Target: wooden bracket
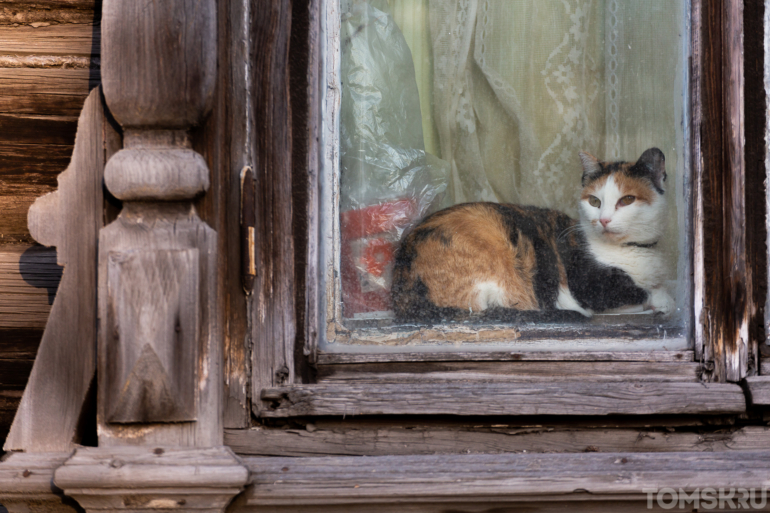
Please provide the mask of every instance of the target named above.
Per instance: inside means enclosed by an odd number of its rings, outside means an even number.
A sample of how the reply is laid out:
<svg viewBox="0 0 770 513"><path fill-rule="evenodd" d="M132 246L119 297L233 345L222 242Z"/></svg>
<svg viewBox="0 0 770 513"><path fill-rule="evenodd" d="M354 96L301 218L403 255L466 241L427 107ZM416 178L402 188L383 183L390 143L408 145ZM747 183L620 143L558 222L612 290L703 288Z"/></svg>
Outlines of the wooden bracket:
<svg viewBox="0 0 770 513"><path fill-rule="evenodd" d="M41 197L30 208L28 218L30 232L37 241L48 246L56 246L58 263L64 266L63 275L28 383L4 448L10 451L47 452L71 450L76 442L78 421L95 370L96 312L96 263L98 232L102 225L103 194L102 181L105 158L104 139L106 131L112 129L105 122L100 90L96 88L88 97L81 112L71 163L58 177L58 190Z"/></svg>

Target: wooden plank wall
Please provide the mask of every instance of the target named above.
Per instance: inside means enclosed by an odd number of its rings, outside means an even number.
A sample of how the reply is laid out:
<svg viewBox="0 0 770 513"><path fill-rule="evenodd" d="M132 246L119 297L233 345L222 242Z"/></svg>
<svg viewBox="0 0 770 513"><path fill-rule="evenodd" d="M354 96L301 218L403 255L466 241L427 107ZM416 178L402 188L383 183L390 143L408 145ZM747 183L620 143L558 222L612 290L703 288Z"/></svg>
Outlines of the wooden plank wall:
<svg viewBox="0 0 770 513"><path fill-rule="evenodd" d="M62 271L56 262L56 250L36 245L27 230L27 210L36 197L56 189L56 176L67 167L73 147L78 117L88 92L100 82L100 36L101 0L0 0L0 444L4 440L28 377Z"/></svg>

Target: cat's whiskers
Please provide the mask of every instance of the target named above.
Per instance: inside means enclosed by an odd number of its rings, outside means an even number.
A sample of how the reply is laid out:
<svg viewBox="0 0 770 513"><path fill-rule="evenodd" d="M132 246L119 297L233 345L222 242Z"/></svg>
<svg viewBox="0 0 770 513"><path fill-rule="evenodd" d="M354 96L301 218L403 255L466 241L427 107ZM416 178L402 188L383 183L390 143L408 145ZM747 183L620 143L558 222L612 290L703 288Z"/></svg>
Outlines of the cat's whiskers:
<svg viewBox="0 0 770 513"><path fill-rule="evenodd" d="M572 233L580 229L580 225L576 223L576 224L573 225L569 227L564 230L558 235L557 240L562 240Z"/></svg>

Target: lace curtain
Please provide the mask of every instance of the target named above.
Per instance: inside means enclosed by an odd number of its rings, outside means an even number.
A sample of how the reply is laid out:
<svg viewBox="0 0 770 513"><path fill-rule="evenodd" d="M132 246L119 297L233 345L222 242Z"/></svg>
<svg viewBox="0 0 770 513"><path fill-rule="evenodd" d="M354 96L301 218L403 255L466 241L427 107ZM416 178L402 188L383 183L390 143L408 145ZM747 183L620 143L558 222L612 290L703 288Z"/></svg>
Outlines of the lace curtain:
<svg viewBox="0 0 770 513"><path fill-rule="evenodd" d="M636 159L647 147L658 146L666 153L669 176L675 177L681 159L683 106L684 2L597 0L429 0L429 15L433 57L432 115L439 137L440 157L452 164L451 190L455 202L482 200L522 203L559 208L575 216L580 178L578 151L586 150L603 159Z"/></svg>
<svg viewBox="0 0 770 513"><path fill-rule="evenodd" d="M635 160L650 146L664 150L668 175L666 196L671 208L670 228L660 245L681 268L677 274L682 277L688 251L684 232L686 208L687 118L688 0L342 0L342 12L355 12L355 6L367 4L383 12L381 23L391 16L413 56L415 86L418 90L425 152L440 157L450 170L442 206L469 201L507 202L556 208L576 218L582 170L577 152L586 150L603 160ZM686 295L687 280L677 280L678 301ZM351 34L362 34L375 26L369 21Z"/></svg>

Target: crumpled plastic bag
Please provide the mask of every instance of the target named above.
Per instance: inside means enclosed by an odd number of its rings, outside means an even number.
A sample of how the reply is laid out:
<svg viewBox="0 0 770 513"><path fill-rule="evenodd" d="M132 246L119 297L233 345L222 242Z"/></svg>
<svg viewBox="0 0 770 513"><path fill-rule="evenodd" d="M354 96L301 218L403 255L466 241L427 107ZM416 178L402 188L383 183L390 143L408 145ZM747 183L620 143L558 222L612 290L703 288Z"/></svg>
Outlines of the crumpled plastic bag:
<svg viewBox="0 0 770 513"><path fill-rule="evenodd" d="M340 202L342 294L345 317L376 317L375 311L386 317L390 307L390 287L394 252L403 234L441 201L449 180L449 164L425 152L419 98L411 52L399 28L387 12L385 2L353 0L341 16L341 76L342 98L340 125Z"/></svg>

